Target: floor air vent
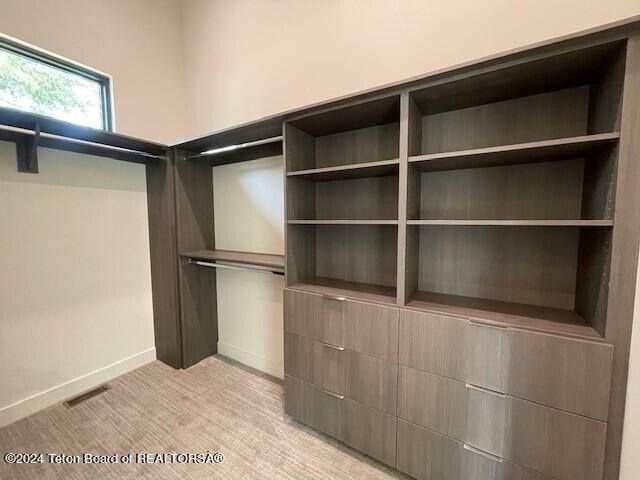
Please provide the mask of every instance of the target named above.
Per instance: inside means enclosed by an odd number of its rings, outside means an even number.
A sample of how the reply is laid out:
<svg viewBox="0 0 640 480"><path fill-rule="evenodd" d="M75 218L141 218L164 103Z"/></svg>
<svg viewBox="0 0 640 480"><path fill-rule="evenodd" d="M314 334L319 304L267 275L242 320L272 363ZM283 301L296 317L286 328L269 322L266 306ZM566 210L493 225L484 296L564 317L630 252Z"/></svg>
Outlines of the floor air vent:
<svg viewBox="0 0 640 480"><path fill-rule="evenodd" d="M69 408L77 405L85 401L109 390L111 388L105 384L88 391L70 399L64 402L64 405Z"/></svg>

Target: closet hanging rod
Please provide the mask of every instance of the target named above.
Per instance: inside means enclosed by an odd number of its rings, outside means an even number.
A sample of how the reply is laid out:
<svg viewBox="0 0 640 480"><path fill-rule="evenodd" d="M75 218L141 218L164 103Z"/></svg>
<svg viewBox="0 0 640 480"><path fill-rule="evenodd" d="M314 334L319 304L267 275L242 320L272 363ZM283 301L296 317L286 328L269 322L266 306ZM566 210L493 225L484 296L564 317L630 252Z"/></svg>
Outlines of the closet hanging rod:
<svg viewBox="0 0 640 480"><path fill-rule="evenodd" d="M81 139L43 132L39 132L32 130L4 125L0 125L0 130L13 134L19 135L40 136L40 145L44 147L48 147L56 142L66 142L89 147L115 151L120 153L137 155L154 159L162 158L161 156L141 151L129 149L102 143L97 143Z"/></svg>
<svg viewBox="0 0 640 480"><path fill-rule="evenodd" d="M272 273L278 275L284 275L284 269L282 268L262 266L258 265L252 266L247 266L243 264L208 262L197 260L188 259L188 263L206 267L215 268L219 268L254 272L261 273Z"/></svg>
<svg viewBox="0 0 640 480"><path fill-rule="evenodd" d="M198 154L192 156L186 157L186 160L189 160L203 157L212 156L219 154L233 151L267 144L281 142L284 138L281 136L277 136L268 138L240 144L231 145L227 146L204 151Z"/></svg>

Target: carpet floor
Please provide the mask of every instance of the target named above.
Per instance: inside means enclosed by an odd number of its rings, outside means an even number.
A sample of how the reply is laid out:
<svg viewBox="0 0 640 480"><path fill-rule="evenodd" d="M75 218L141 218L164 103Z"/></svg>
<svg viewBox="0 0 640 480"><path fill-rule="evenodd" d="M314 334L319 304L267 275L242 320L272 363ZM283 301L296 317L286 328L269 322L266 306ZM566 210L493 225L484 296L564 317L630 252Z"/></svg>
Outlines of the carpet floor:
<svg viewBox="0 0 640 480"><path fill-rule="evenodd" d="M214 356L186 370L174 370L158 360L108 382L111 389L70 408L59 404L0 429L0 480L40 479L259 479L362 479L373 480L409 478L286 416L283 407L283 386L274 380ZM224 457L223 463L137 463L138 454L151 454L143 458L154 462L164 459L154 454L202 454L220 452ZM99 456L118 454L118 463L84 464L65 463L57 464L46 454L61 454L81 457L86 453ZM43 463L8 465L3 459L6 453L44 453ZM134 454L132 464L121 463L122 455Z"/></svg>

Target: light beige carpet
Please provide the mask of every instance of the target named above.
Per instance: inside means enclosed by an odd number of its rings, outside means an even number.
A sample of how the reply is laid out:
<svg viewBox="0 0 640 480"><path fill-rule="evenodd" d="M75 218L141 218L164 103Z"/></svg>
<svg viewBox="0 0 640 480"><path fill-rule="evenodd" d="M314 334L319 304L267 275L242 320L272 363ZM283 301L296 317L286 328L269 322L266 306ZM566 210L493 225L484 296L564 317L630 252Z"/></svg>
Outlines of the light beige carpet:
<svg viewBox="0 0 640 480"><path fill-rule="evenodd" d="M211 357L186 371L175 370L157 361L108 382L111 389L72 408L56 405L6 427L0 429L0 478L4 480L135 478L162 479L375 479L408 478L291 419L283 413L283 385L215 357ZM47 463L30 465L8 465L3 459L6 452L60 453L71 455L90 453L97 455L139 453L204 453L208 451L223 453L224 461L220 464L108 464L92 465L74 464L56 465Z"/></svg>

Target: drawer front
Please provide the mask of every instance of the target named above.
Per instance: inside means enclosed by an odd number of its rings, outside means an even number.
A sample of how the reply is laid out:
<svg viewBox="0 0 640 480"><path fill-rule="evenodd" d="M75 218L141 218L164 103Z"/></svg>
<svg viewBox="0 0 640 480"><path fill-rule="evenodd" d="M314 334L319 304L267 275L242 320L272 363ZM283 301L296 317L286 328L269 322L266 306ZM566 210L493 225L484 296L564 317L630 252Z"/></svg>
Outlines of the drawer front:
<svg viewBox="0 0 640 480"><path fill-rule="evenodd" d="M397 428L397 459L396 463L397 469L419 480L456 480L466 478L461 476L461 462L462 450L458 442L439 434L398 419Z"/></svg>
<svg viewBox="0 0 640 480"><path fill-rule="evenodd" d="M290 333L285 333L284 344L284 366L285 374L298 378L335 393L344 394L345 390L346 355L344 351L328 344Z"/></svg>
<svg viewBox="0 0 640 480"><path fill-rule="evenodd" d="M340 394L367 405L395 415L397 395L397 365L375 357L354 352L286 332L285 337L285 355L284 362L285 374L304 380L328 391Z"/></svg>
<svg viewBox="0 0 640 480"><path fill-rule="evenodd" d="M409 423L399 419L397 427L397 469L420 480L551 480L553 478L497 457L492 456L432 431Z"/></svg>
<svg viewBox="0 0 640 480"><path fill-rule="evenodd" d="M456 440L480 451L562 480L581 479L601 479L603 464L606 426L603 422L483 389L429 373L400 366L399 374L398 417Z"/></svg>
<svg viewBox="0 0 640 480"><path fill-rule="evenodd" d="M613 347L607 344L523 330L498 328L469 322L467 332L465 369L467 382L541 404L603 421L607 420L611 377Z"/></svg>
<svg viewBox="0 0 640 480"><path fill-rule="evenodd" d="M605 423L507 396L504 450L504 456L513 462L562 480L598 480L602 479L603 469L606 427Z"/></svg>
<svg viewBox="0 0 640 480"><path fill-rule="evenodd" d="M345 304L345 341L344 345L347 349L381 358L393 363L398 363L398 334L399 308L390 307L347 300Z"/></svg>
<svg viewBox="0 0 640 480"><path fill-rule="evenodd" d="M284 338L284 374L292 376L310 383L316 383L315 373L316 357L316 342L306 337L296 335L289 333L285 333Z"/></svg>
<svg viewBox="0 0 640 480"><path fill-rule="evenodd" d="M396 417L385 413L377 409L368 407L358 402L345 398L344 403L344 414L343 441L347 444L390 466L395 466L396 448Z"/></svg>
<svg viewBox="0 0 640 480"><path fill-rule="evenodd" d="M284 289L284 331L311 338L320 339L322 335L321 328L322 302L323 298L319 295Z"/></svg>
<svg viewBox="0 0 640 480"><path fill-rule="evenodd" d="M346 355L344 350L338 349L331 345L319 342L315 342L315 363L314 367L315 371L315 383L323 389L343 395L345 394Z"/></svg>
<svg viewBox="0 0 640 480"><path fill-rule="evenodd" d="M458 381L401 366L399 374L399 384L398 417L455 439L485 452L502 457L505 420L505 396L497 393L477 388Z"/></svg>
<svg viewBox="0 0 640 480"><path fill-rule="evenodd" d="M387 412L396 415L397 387L397 380L398 366L378 358L349 351L345 351L345 375L346 397Z"/></svg>
<svg viewBox="0 0 640 480"><path fill-rule="evenodd" d="M609 396L611 384L611 373L613 358L613 345L517 330L511 332L509 364L508 393L514 396L600 420L606 421L608 417Z"/></svg>
<svg viewBox="0 0 640 480"><path fill-rule="evenodd" d="M375 356L397 364L399 308L391 307L297 291L285 289L285 331L358 352Z"/></svg>
<svg viewBox="0 0 640 480"><path fill-rule="evenodd" d="M469 480L556 480L551 477L508 461L475 449L466 445L462 445L462 469L463 475L460 479Z"/></svg>
<svg viewBox="0 0 640 480"><path fill-rule="evenodd" d="M396 417L333 393L323 390L316 386L292 377L285 375L284 389L285 393L285 412L300 422L317 429L391 466L395 466L396 448Z"/></svg>
<svg viewBox="0 0 640 480"><path fill-rule="evenodd" d="M284 331L336 345L343 345L344 341L344 301L331 297L316 294L285 289L284 296Z"/></svg>
<svg viewBox="0 0 640 480"><path fill-rule="evenodd" d="M400 365L398 381L398 417L424 427L463 441L465 432L466 399L465 384L440 376L406 367Z"/></svg>
<svg viewBox="0 0 640 480"><path fill-rule="evenodd" d="M507 381L509 369L510 329L480 324L473 322L468 322L465 329L464 352L464 376L462 380L478 386L500 392L507 393Z"/></svg>
<svg viewBox="0 0 640 480"><path fill-rule="evenodd" d="M511 328L502 328L451 317L401 310L399 360L400 364L426 371L541 404L603 421L607 420L613 351L613 346L603 343Z"/></svg>
<svg viewBox="0 0 640 480"><path fill-rule="evenodd" d="M463 379L464 360L462 356L464 344L466 321L454 318L405 310L401 310L400 317L400 337L399 360L400 364L430 372L450 378Z"/></svg>
<svg viewBox="0 0 640 480"><path fill-rule="evenodd" d="M301 422L341 440L344 420L344 400L334 393L324 391L318 387L285 374L284 388L285 392L285 412L292 417Z"/></svg>
<svg viewBox="0 0 640 480"><path fill-rule="evenodd" d="M314 388L309 384L285 374L284 379L284 399L285 413L299 421L305 424L313 427L315 422L313 416L313 406Z"/></svg>

